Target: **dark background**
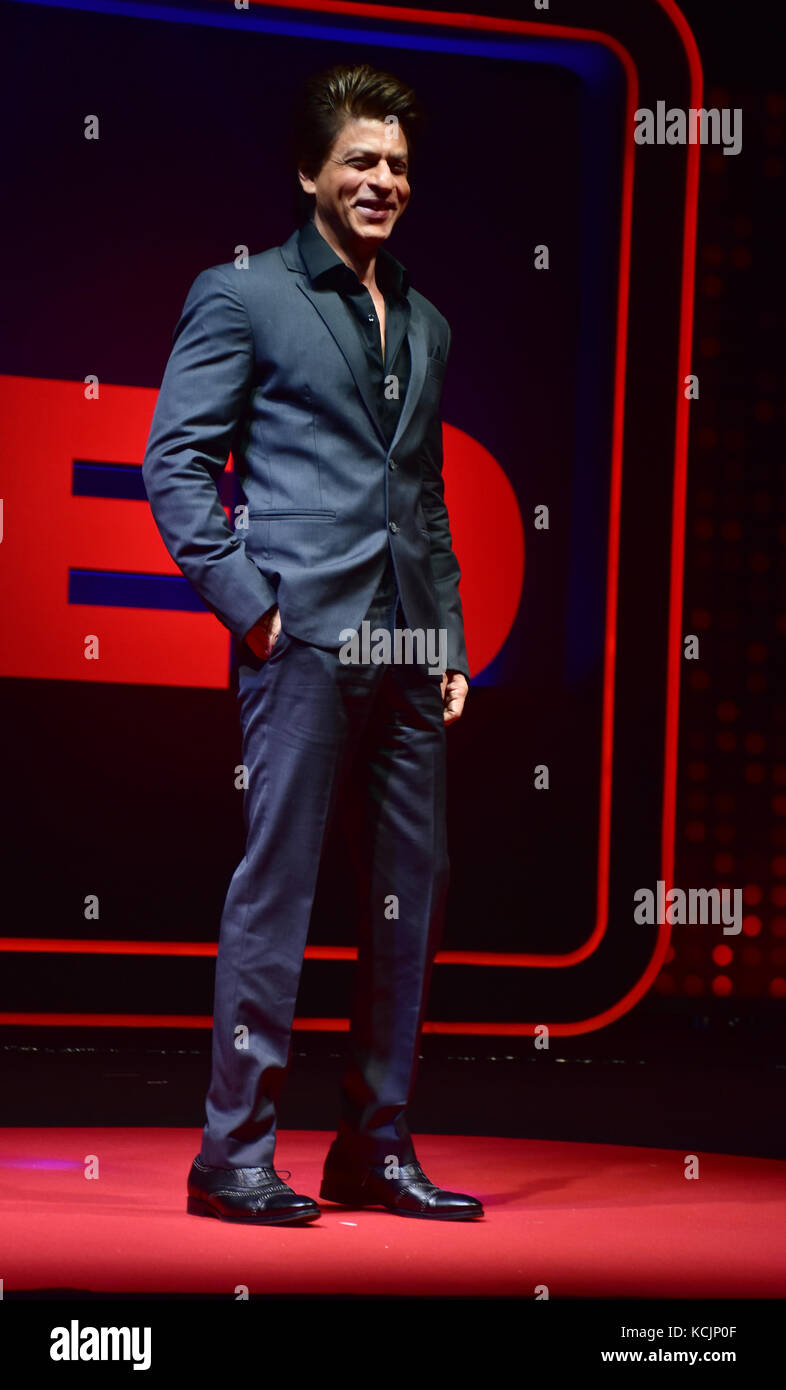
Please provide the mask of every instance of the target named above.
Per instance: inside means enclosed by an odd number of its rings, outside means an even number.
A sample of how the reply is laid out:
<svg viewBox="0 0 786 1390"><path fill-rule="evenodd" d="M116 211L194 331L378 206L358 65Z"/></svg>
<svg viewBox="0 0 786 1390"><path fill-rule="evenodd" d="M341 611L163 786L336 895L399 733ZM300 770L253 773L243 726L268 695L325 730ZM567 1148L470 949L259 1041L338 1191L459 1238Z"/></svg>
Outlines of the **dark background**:
<svg viewBox="0 0 786 1390"><path fill-rule="evenodd" d="M683 630L702 634L702 660L682 676L675 884L743 886L747 924L741 938L721 938L717 928L676 928L670 955L650 994L615 1024L533 1054L531 1038L426 1036L413 1124L427 1127L780 1153L776 1108L785 1064L780 984L786 974L786 707L778 671L784 630L782 297L784 89L773 35L711 5L683 4L705 65L705 105L743 107L743 153L702 150L693 363L702 391L691 411ZM427 97L432 127L419 154L412 204L393 246L420 289L448 315L455 337L442 414L490 447L512 480L524 516L530 560L519 617L490 683L474 686L464 720L449 732L453 876L445 948L566 951L587 936L593 907L600 668L596 608L588 605L580 678L571 680L569 572L576 532L558 526L539 550L528 519L536 501L575 497L574 442L587 422L576 393L581 235L578 202L585 147L576 82L558 70L423 53L365 47L357 56L401 74ZM186 288L201 267L228 259L239 241L256 251L286 239L294 223L280 120L298 76L334 59L329 45L313 46L258 70L252 41L214 31L5 3L4 121L9 211L3 223L6 325L1 372L158 386ZM100 936L214 940L224 892L242 849L242 814L225 770L239 760L234 695L222 692L4 681L7 787L5 933L17 936L90 936L80 908L86 890L101 896ZM631 887L657 878L671 419L651 408L654 393L670 405L683 151L639 161L632 275L635 309L628 364L626 479L620 629L626 643L618 705L612 915L606 948L578 971L437 968L429 1019L583 1018L613 1003L638 976L652 951L652 934L633 936L622 915ZM7 1027L5 1122L200 1123L210 1034ZM5 954L0 1009L210 1013L213 964L204 960ZM559 16L622 34L641 65L641 104L689 104L679 47L649 5L609 5ZM342 1036L298 1032L282 1123L331 1127ZM352 967L307 962L298 1014L344 1014ZM343 921L340 841L310 940L351 943ZM543 239L567 272L534 277L523 251ZM67 135L94 109L112 133L94 148ZM588 586L605 568L605 533L590 526ZM531 766L545 760L554 772L548 807L531 789ZM732 945L728 995L716 995L718 945ZM607 244L596 274L613 265L617 247Z"/></svg>

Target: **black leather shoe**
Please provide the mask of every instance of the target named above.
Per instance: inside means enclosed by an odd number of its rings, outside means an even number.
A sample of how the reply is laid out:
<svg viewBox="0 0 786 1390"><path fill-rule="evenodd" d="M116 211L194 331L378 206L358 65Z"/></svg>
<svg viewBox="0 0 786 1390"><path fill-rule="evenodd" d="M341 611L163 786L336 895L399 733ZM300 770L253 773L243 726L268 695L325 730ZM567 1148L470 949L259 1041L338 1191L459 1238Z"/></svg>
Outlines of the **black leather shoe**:
<svg viewBox="0 0 786 1390"><path fill-rule="evenodd" d="M198 1155L193 1162L188 1181L187 1213L224 1220L258 1224L299 1224L312 1221L320 1216L322 1210L313 1199L295 1192L281 1180L275 1169L268 1167L246 1168L220 1168L207 1166Z"/></svg>
<svg viewBox="0 0 786 1390"><path fill-rule="evenodd" d="M484 1213L481 1202L470 1196L440 1189L427 1178L417 1161L398 1167L396 1176L386 1178L387 1165L351 1167L326 1162L320 1192L322 1199L353 1207L382 1206L399 1216L443 1220L465 1220L483 1217Z"/></svg>

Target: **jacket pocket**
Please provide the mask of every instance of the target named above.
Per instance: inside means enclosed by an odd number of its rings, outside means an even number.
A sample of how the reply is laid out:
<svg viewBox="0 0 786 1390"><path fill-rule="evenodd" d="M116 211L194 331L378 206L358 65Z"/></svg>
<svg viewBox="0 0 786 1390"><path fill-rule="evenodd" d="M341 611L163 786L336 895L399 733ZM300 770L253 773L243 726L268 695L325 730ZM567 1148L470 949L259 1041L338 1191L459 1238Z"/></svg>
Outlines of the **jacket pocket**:
<svg viewBox="0 0 786 1390"><path fill-rule="evenodd" d="M335 521L336 515L335 510L321 509L272 509L268 510L248 512L249 520L261 519L265 520L288 519L303 519L321 521Z"/></svg>

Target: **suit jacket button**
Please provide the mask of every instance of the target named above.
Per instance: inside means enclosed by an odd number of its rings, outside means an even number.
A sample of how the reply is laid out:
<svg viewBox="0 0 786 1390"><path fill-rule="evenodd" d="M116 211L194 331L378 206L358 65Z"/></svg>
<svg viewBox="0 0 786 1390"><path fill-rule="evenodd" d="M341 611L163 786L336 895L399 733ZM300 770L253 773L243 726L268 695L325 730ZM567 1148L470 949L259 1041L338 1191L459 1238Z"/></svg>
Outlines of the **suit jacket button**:
<svg viewBox="0 0 786 1390"><path fill-rule="evenodd" d="M393 459L389 459L389 469L394 470L398 467L397 462Z"/></svg>
<svg viewBox="0 0 786 1390"><path fill-rule="evenodd" d="M392 520L389 524L389 529L393 532L397 532L398 528L397 524Z"/></svg>

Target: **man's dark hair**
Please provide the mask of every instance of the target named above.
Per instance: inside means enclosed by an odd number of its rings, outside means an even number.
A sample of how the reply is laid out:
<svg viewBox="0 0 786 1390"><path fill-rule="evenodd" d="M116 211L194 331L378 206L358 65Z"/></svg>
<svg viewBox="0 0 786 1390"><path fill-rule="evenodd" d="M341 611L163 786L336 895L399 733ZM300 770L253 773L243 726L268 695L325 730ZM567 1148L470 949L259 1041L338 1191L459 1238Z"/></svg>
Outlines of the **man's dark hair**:
<svg viewBox="0 0 786 1390"><path fill-rule="evenodd" d="M311 177L317 176L346 120L354 118L383 119L396 116L407 143L409 173L411 177L414 139L423 121L423 113L411 88L391 74L376 70L366 64L334 66L307 79L301 89L295 106L291 142L295 164ZM313 214L316 198L304 192L296 176L296 214L300 225Z"/></svg>

